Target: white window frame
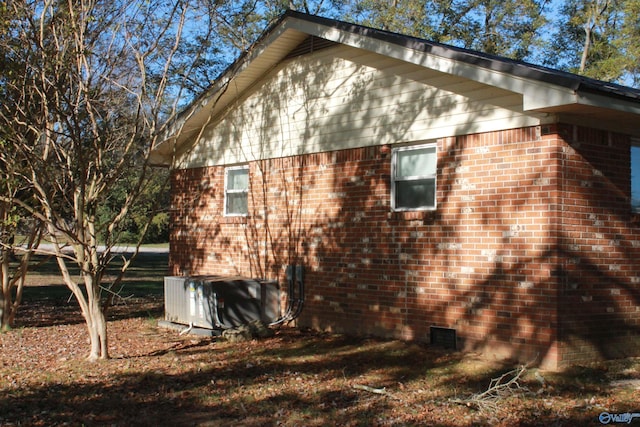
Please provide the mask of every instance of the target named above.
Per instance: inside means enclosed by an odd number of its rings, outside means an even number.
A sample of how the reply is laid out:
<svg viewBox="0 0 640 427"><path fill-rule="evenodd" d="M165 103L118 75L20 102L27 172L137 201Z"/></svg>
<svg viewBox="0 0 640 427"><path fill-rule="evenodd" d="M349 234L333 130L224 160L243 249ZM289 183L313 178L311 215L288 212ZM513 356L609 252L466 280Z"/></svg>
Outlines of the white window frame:
<svg viewBox="0 0 640 427"><path fill-rule="evenodd" d="M636 163L635 169L634 166L632 154L632 150L637 150L638 159L640 162L640 139L635 139L635 138L631 140L630 157L630 188L631 212L640 214L640 204L638 204L640 201L640 188L634 188L634 179L637 184L639 178L638 175L640 175L640 164ZM633 193L635 189L636 194ZM636 199L633 197L636 196Z"/></svg>
<svg viewBox="0 0 640 427"><path fill-rule="evenodd" d="M391 207L393 211L433 211L437 209L437 158L438 152L437 147L437 143L433 142L425 143L403 146L392 149L391 164ZM398 181L416 181L418 180L433 180L434 184L434 197L432 205L426 205L418 207L398 207L396 204L396 186ZM397 165L398 153L421 149L425 148L435 148L436 164L433 171L429 171L423 175L397 177L397 173L398 169Z"/></svg>
<svg viewBox="0 0 640 427"><path fill-rule="evenodd" d="M239 170L246 170L249 176L249 165L236 165L236 166L225 167L224 184L224 216L231 217L242 217L248 215L248 197L250 182L248 177L246 189L236 189L230 190L228 187L229 179L228 181L229 172ZM228 199L229 194L240 194L242 193L246 194L247 200L247 212L229 212Z"/></svg>

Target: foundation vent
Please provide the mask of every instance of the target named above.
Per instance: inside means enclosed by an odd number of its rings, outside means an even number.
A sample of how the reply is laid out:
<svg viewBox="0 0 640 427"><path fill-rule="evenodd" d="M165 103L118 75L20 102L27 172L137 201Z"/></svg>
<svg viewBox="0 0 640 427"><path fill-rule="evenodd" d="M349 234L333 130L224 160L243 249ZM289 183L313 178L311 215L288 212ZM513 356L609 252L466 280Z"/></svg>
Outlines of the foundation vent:
<svg viewBox="0 0 640 427"><path fill-rule="evenodd" d="M432 326L430 328L430 341L431 345L439 346L448 349L457 350L457 340L456 329Z"/></svg>

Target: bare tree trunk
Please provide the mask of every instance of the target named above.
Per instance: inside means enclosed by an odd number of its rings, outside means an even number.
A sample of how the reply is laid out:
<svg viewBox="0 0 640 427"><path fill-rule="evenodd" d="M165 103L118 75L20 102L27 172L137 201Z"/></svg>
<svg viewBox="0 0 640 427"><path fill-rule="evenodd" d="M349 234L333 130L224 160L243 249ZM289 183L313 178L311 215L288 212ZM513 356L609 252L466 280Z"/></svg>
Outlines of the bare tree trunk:
<svg viewBox="0 0 640 427"><path fill-rule="evenodd" d="M91 341L91 350L88 359L92 361L109 358L106 320L100 299L100 281L94 275L87 275L85 278L85 284L88 296L88 314L89 318L86 319L87 324Z"/></svg>
<svg viewBox="0 0 640 427"><path fill-rule="evenodd" d="M0 330L8 330L12 327L19 307L21 303L24 286L26 278L26 274L28 263L30 258L29 253L25 253L20 261L19 270L14 277L11 277L11 271L8 257L2 260L1 272L2 280L2 292L0 292ZM15 296L13 296L13 290L15 287Z"/></svg>
<svg viewBox="0 0 640 427"><path fill-rule="evenodd" d="M90 351L88 361L95 361L99 359L108 359L107 325L100 301L100 275L96 273L97 269L97 249L83 245L76 245L74 249L75 253L72 258L82 265L81 274L86 294L82 290L81 286L73 280L65 261L69 257L62 253L62 244L56 239L56 229L52 220L47 223L49 233L52 237L57 263L65 284L71 290L79 304L82 315L85 320L90 340Z"/></svg>
<svg viewBox="0 0 640 427"><path fill-rule="evenodd" d="M80 306L81 312L86 324L90 342L90 352L87 358L90 361L95 361L99 359L109 359L106 317L101 305L100 296L100 284L96 277L91 274L83 273L83 277L86 295L82 291L79 285L73 281L64 262L57 256L59 267L62 272L65 283L73 293Z"/></svg>
<svg viewBox="0 0 640 427"><path fill-rule="evenodd" d="M33 251L39 244L41 237L41 223L37 221L32 221L30 227L31 229L27 240L25 244L16 246L14 242L15 230L5 233L4 241L0 242L0 330L7 330L12 327L16 314L21 303L23 292L29 265ZM10 263L13 258L17 259L18 265L12 269Z"/></svg>
<svg viewBox="0 0 640 427"><path fill-rule="evenodd" d="M591 44L592 28L589 23L584 26L585 34L585 40L583 45L583 49L579 71L581 73L583 73L586 67L586 64Z"/></svg>
<svg viewBox="0 0 640 427"><path fill-rule="evenodd" d="M101 359L108 359L109 357L108 347L107 326L105 316L100 304L99 291L97 296L90 297L88 317L86 321L90 338L91 349L87 360L94 361Z"/></svg>
<svg viewBox="0 0 640 427"><path fill-rule="evenodd" d="M11 300L10 285L10 271L9 260L10 256L9 235L10 234L5 223L8 219L8 213L10 209L10 203L1 200L0 205L0 278L1 282L0 293L0 332L9 328L8 317L9 317Z"/></svg>
<svg viewBox="0 0 640 427"><path fill-rule="evenodd" d="M610 2L609 0L594 0L588 7L586 21L584 25L585 37L579 71L581 74L585 71L592 40L594 30L595 30L598 24L603 18L609 6Z"/></svg>
<svg viewBox="0 0 640 427"><path fill-rule="evenodd" d="M7 298L7 291L10 291L9 284L9 261L7 256L5 256L5 249L1 249L2 253L1 265L0 266L1 270L0 274L2 281L2 288L0 294L0 331L3 331L9 329L9 314L10 308L9 306L11 301L9 293L9 298Z"/></svg>

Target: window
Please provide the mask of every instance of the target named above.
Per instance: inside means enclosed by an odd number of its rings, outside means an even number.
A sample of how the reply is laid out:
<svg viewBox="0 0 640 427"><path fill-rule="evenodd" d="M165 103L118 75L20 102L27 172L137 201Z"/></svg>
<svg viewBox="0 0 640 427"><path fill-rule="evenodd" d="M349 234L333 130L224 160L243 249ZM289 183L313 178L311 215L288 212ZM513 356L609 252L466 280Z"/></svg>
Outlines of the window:
<svg viewBox="0 0 640 427"><path fill-rule="evenodd" d="M640 213L640 140L634 141L635 145L632 145L631 150L631 205L634 212Z"/></svg>
<svg viewBox="0 0 640 427"><path fill-rule="evenodd" d="M426 145L399 147L392 151L391 184L391 199L392 209L397 211L416 210L433 210L436 206L436 177L437 155L435 143Z"/></svg>
<svg viewBox="0 0 640 427"><path fill-rule="evenodd" d="M248 211L248 199L249 177L249 171L248 166L237 166L225 168L225 188L224 211L226 216L236 216L247 215Z"/></svg>

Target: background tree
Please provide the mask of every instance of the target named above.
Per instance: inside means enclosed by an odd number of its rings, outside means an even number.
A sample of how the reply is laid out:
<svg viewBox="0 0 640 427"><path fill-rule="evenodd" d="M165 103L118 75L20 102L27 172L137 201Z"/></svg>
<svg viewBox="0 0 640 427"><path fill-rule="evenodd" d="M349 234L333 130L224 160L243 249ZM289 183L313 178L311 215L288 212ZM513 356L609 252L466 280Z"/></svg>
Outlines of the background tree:
<svg viewBox="0 0 640 427"><path fill-rule="evenodd" d="M32 204L30 188L21 180L21 175L24 171L24 163L7 139L14 129L0 126L0 196L0 266L0 331L10 329L12 325L21 302L26 275L33 251L38 245L41 237L42 225L40 221L29 219L25 211L18 206L17 200ZM15 92L16 88L6 84L5 76L11 77L19 72L18 66L0 51L0 69L4 71L0 76L0 100L21 96L21 92ZM11 17L6 4L0 4L0 45L11 45L13 32Z"/></svg>
<svg viewBox="0 0 640 427"><path fill-rule="evenodd" d="M604 80L635 86L639 86L640 42L640 0L565 0L561 1L539 0L507 1L487 0L354 0L345 5L342 18L358 23L461 47L540 64Z"/></svg>
<svg viewBox="0 0 640 427"><path fill-rule="evenodd" d="M436 40L436 36L432 21L435 17L428 12L430 1L416 0L395 0L391 1L375 0L360 0L352 3L347 13L347 19L351 20L360 24L389 31Z"/></svg>
<svg viewBox="0 0 640 427"><path fill-rule="evenodd" d="M144 244L151 243L161 243L169 241L169 213L168 208L170 204L169 192L167 187L168 177L168 169L155 169L149 177L149 181L143 191L141 191L137 201L131 208L129 212L111 232L111 239L115 242L126 244L134 244L140 241ZM117 213L126 201L129 193L129 189L134 185L137 177L133 176L125 176L111 187L109 196L97 208L98 223L105 223ZM100 235L100 241L107 240L109 233ZM150 223L149 218L150 211L153 215Z"/></svg>
<svg viewBox="0 0 640 427"><path fill-rule="evenodd" d="M0 111L0 127L6 130L4 137L7 150L21 160L24 172L19 174L21 186L29 188L33 195L33 202L2 196L2 202L17 206L45 224L64 281L78 301L90 335L90 360L109 357L107 331L103 306L104 292L120 281L131 260L126 258L119 277L110 284L103 283L104 273L114 257L112 250L130 212L140 208L140 196L158 183L148 162L149 149L162 132L163 127L188 99L208 85L210 73L216 68L216 50L211 47L213 3L182 1L114 2L110 0L72 0L26 1L3 2L3 20L8 23L0 44L1 58L13 66L2 73L3 90ZM117 208L108 212L103 208L112 196L115 185L121 185L122 197ZM69 272L70 263L79 267L81 280L78 284Z"/></svg>
<svg viewBox="0 0 640 427"><path fill-rule="evenodd" d="M561 3L549 46L545 64L557 68L599 79L633 85L638 83L638 63L640 56L640 0L567 0Z"/></svg>
<svg viewBox="0 0 640 427"><path fill-rule="evenodd" d="M541 35L541 30L546 22L544 12L550 1L544 0L510 0L506 1L494 0L482 0L472 2L474 6L471 13L466 14L458 28L464 29L460 35L465 42L465 47L491 54L499 55L520 60L529 58Z"/></svg>
<svg viewBox="0 0 640 427"><path fill-rule="evenodd" d="M395 32L412 35L434 41L523 60L529 56L541 36L540 32L546 21L544 13L550 2L544 0L394 0L390 2L382 0L357 0L352 3L347 16L351 19L362 24Z"/></svg>
<svg viewBox="0 0 640 427"><path fill-rule="evenodd" d="M226 61L230 63L249 47L270 24L288 9L326 17L338 18L343 15L343 11L350 2L338 0L238 0L222 2L216 7L212 9L216 32L215 39L224 47L223 51Z"/></svg>
<svg viewBox="0 0 640 427"><path fill-rule="evenodd" d="M622 24L615 42L614 43L620 54L621 67L623 71L621 77L616 79L623 83L637 87L640 85L640 0L627 0L623 2L622 11Z"/></svg>
<svg viewBox="0 0 640 427"><path fill-rule="evenodd" d="M11 328L21 302L28 268L33 253L42 238L42 223L36 220L29 220L27 216L15 201L20 198L27 202L30 194L29 189L20 186L20 180L16 177L20 164L10 154L2 137L0 137L0 169L3 173L0 177L0 193L4 195L0 202L0 332ZM19 231L23 232L18 236Z"/></svg>

